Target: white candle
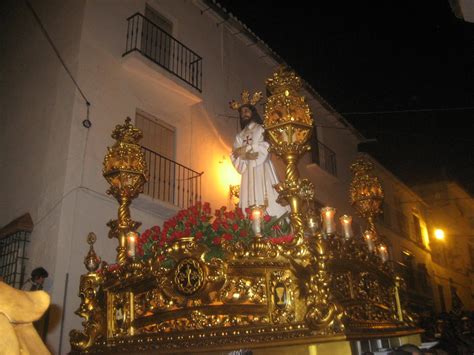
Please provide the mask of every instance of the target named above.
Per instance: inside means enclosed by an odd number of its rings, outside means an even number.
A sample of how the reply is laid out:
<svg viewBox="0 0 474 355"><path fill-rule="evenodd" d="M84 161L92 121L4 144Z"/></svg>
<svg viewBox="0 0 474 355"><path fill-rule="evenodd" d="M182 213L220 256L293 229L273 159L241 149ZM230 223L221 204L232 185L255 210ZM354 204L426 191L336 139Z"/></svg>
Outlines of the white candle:
<svg viewBox="0 0 474 355"><path fill-rule="evenodd" d="M334 216L336 212L336 209L331 207L325 207L321 209L322 220L323 224L323 232L326 234L332 234L336 231L335 230Z"/></svg>
<svg viewBox="0 0 474 355"><path fill-rule="evenodd" d="M342 226L344 238L348 239L352 238L353 234L352 227L351 222L352 224L352 217L347 215L342 215L344 216L340 217L340 221Z"/></svg>
<svg viewBox="0 0 474 355"><path fill-rule="evenodd" d="M368 248L370 252L373 252L374 250L374 246L373 235L371 231L370 230L366 230L364 233L364 240L366 241L367 245Z"/></svg>
<svg viewBox="0 0 474 355"><path fill-rule="evenodd" d="M379 249L379 255L383 263L387 262L388 260L388 253L387 249L385 245L381 244L378 249Z"/></svg>
<svg viewBox="0 0 474 355"><path fill-rule="evenodd" d="M317 230L318 230L318 226L317 215L311 214L308 218L308 227L312 234L316 234Z"/></svg>
<svg viewBox="0 0 474 355"><path fill-rule="evenodd" d="M127 250L128 256L132 258L135 257L136 248L136 244L137 234L134 232L128 232L127 235Z"/></svg>
<svg viewBox="0 0 474 355"><path fill-rule="evenodd" d="M254 233L256 236L260 236L261 234L261 222L262 214L261 210L257 207L254 207L252 210L252 229Z"/></svg>

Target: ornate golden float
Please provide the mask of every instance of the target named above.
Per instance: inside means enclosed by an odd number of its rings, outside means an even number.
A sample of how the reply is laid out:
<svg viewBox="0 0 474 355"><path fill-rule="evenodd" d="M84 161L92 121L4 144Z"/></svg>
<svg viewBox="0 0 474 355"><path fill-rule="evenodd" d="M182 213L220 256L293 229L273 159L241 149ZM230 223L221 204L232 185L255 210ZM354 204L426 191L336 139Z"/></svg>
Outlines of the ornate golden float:
<svg viewBox="0 0 474 355"><path fill-rule="evenodd" d="M71 330L70 339L73 353L119 352L196 352L326 343L338 344L338 353L350 353L349 341L372 338L398 337L420 333L400 302L398 280L384 258L380 257L373 218L379 212L383 194L378 180L370 175L370 166L360 160L353 165L355 177L351 186L351 201L368 223L370 242L352 234L351 228L345 228L341 235L337 233L333 219L333 209L325 209L321 218L311 208L314 192L312 184L298 176L297 164L299 157L307 151L313 123L310 110L303 97L298 95L302 80L292 72L282 68L267 81L269 93L265 110L265 126L272 150L286 162L286 179L277 186L280 202L291 206L290 221L294 237L290 244L272 244L258 233L250 243L223 243L224 258L207 258L207 247L190 235L156 251L156 257L144 261L127 252L135 242L134 237L139 224L130 218L129 204L137 196L146 180L146 166L138 142L142 134L127 121L115 129L112 136L117 141L105 156L103 173L111 187L109 191L119 202L118 219L109 222L109 238L118 238L117 265L102 264L92 248L96 235L89 234L90 251L84 260L88 273L81 277L80 288L81 305L75 313L84 318L83 331ZM164 256L174 262L165 266L161 261Z"/></svg>

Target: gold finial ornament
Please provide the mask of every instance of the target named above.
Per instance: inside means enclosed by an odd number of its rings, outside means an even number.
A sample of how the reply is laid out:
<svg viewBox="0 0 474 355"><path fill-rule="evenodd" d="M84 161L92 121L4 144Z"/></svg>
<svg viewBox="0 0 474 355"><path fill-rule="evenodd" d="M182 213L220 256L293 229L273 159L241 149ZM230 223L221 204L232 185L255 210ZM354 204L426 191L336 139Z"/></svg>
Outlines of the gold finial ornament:
<svg viewBox="0 0 474 355"><path fill-rule="evenodd" d="M281 93L285 94L286 90L289 93L293 92L298 92L302 87L301 79L295 72L290 70L284 66L282 66L276 71L272 75L266 82L267 89L274 95Z"/></svg>
<svg viewBox="0 0 474 355"><path fill-rule="evenodd" d="M86 269L90 272L95 272L98 268L100 265L101 259L97 255L94 250L93 246L97 239L96 235L92 232L90 233L89 233L87 238L87 242L90 246L90 247L89 251L84 260L84 265L85 263Z"/></svg>
<svg viewBox="0 0 474 355"><path fill-rule="evenodd" d="M370 229L376 235L376 229L374 221L374 217L381 213L381 206L383 202L384 194L381 184L378 178L372 174L373 164L363 157L359 157L351 166L351 171L353 172L354 176L350 186L350 202L357 210L361 217L366 218Z"/></svg>
<svg viewBox="0 0 474 355"><path fill-rule="evenodd" d="M116 237L119 241L119 245L117 249L117 261L122 264L126 261L127 257L126 236L129 231L135 231L141 224L131 220L129 206L132 200L138 196L147 180L147 172L144 154L141 147L138 143L142 136L142 132L131 124L131 119L127 118L124 125L117 125L111 136L117 140L112 147L108 147L108 152L104 158L103 169L103 175L111 186L107 192L116 198L120 205L118 213L118 219L109 221L108 225L110 228L109 237Z"/></svg>
<svg viewBox="0 0 474 355"><path fill-rule="evenodd" d="M294 72L285 67L281 67L278 71L273 74L271 78L267 79L266 85L268 90L271 94L268 98L265 111L265 126L267 129L271 127L292 123L294 128L300 128L303 130L292 130L292 134L282 135L275 135L272 137L277 144L296 142L303 145L310 138L310 133L303 128L312 128L313 122L309 106L306 102L305 97L298 94L302 87L301 80ZM281 129L279 133L283 133Z"/></svg>
<svg viewBox="0 0 474 355"><path fill-rule="evenodd" d="M125 143L137 144L140 139L143 138L142 132L131 124L131 118L127 117L124 125L117 125L112 134L112 138Z"/></svg>
<svg viewBox="0 0 474 355"><path fill-rule="evenodd" d="M253 94L251 98L250 95L249 91L245 90L241 93L241 98L242 102L240 103L234 100L233 100L229 103L230 107L231 108L235 110L239 110L241 106L246 105L250 105L254 106L261 100L263 96L262 92L258 91Z"/></svg>
<svg viewBox="0 0 474 355"><path fill-rule="evenodd" d="M100 288L103 281L102 276L97 271L100 263L100 259L94 251L93 246L97 239L95 234L91 232L87 237L87 242L90 246L89 251L84 261L88 273L81 276L80 280L79 295L81 302L79 307L75 312L75 314L85 319L82 324L84 327L84 331L71 330L69 334L72 351L82 351L92 346L98 339L104 335L106 320L103 315L105 308L104 300L101 296L102 292Z"/></svg>

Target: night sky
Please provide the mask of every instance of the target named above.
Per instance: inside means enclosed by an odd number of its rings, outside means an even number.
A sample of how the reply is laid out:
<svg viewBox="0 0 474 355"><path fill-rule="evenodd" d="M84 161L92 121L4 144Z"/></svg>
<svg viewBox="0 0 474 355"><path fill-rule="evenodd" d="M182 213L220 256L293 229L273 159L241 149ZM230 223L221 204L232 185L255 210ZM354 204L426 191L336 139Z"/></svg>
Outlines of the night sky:
<svg viewBox="0 0 474 355"><path fill-rule="evenodd" d="M447 0L374 1L340 2L331 1L295 2L295 8L289 8L288 4L274 1L245 1L229 0L219 2L250 28L306 80L340 113L367 138L376 138L378 142L361 145L361 150L368 151L406 183L426 182L444 177L456 180L474 195L474 24L456 18Z"/></svg>

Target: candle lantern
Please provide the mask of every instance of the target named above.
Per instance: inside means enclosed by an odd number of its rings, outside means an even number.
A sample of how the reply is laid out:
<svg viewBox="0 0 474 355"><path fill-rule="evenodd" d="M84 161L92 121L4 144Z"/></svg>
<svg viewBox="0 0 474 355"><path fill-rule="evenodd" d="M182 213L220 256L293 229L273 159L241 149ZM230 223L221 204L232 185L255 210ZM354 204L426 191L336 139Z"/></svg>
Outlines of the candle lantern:
<svg viewBox="0 0 474 355"><path fill-rule="evenodd" d="M291 207L290 220L295 238L295 245L303 244L305 224L303 220L302 197L300 192L305 189L312 190L313 186L308 179L300 179L297 164L300 157L310 149L309 141L313 128L313 122L310 109L303 96L299 94L303 84L301 78L294 72L284 67L282 67L267 80L267 89L270 94L265 105L264 124L271 150L283 159L286 165L285 174L285 180L275 186L279 196L277 202L287 204Z"/></svg>
<svg viewBox="0 0 474 355"><path fill-rule="evenodd" d="M384 263L388 261L388 252L387 248L384 244L380 244L378 248L378 250L380 258L382 261Z"/></svg>
<svg viewBox="0 0 474 355"><path fill-rule="evenodd" d="M351 203L357 210L362 217L367 219L369 225L369 229L373 232L373 241L376 237L376 229L374 219L377 215L381 213L381 208L384 196L383 190L379 179L370 172L373 170L373 164L368 160L361 157L356 162L351 165L351 169L354 175L353 179L350 186L350 199Z"/></svg>
<svg viewBox="0 0 474 355"><path fill-rule="evenodd" d="M254 205L249 208L251 208L252 222L252 229L256 237L261 237L262 227L262 222L264 210L265 209L261 207L263 206Z"/></svg>
<svg viewBox="0 0 474 355"><path fill-rule="evenodd" d="M342 225L343 234L344 238L348 239L352 238L353 234L352 225L352 217L347 215L344 215L340 217L341 227Z"/></svg>
<svg viewBox="0 0 474 355"><path fill-rule="evenodd" d="M135 232L131 231L127 233L127 253L130 258L134 258L136 254L136 246L138 234Z"/></svg>
<svg viewBox="0 0 474 355"><path fill-rule="evenodd" d="M315 235L318 231L319 227L319 216L312 210L310 210L307 214L307 227L311 235Z"/></svg>
<svg viewBox="0 0 474 355"><path fill-rule="evenodd" d="M374 244L374 236L372 231L370 230L366 230L364 233L364 239L370 252L373 252L375 247Z"/></svg>
<svg viewBox="0 0 474 355"><path fill-rule="evenodd" d="M334 218L336 211L336 209L332 207L325 207L321 209L322 225L324 226L322 227L323 233L327 235L336 233L335 232L335 225Z"/></svg>
<svg viewBox="0 0 474 355"><path fill-rule="evenodd" d="M118 239L119 245L117 248L117 262L121 264L125 263L127 256L127 232L134 231L140 226L140 223L132 220L129 207L133 199L136 198L143 189L143 186L147 180L147 173L145 157L142 148L138 143L142 136L142 132L131 124L131 119L127 118L124 125L117 125L111 137L117 140L112 147L109 147L103 163L103 175L110 185L110 187L107 193L115 197L120 204L118 212L118 219L112 220L107 224L110 228L109 237L114 237Z"/></svg>

